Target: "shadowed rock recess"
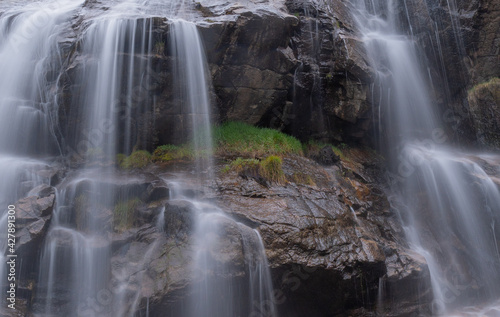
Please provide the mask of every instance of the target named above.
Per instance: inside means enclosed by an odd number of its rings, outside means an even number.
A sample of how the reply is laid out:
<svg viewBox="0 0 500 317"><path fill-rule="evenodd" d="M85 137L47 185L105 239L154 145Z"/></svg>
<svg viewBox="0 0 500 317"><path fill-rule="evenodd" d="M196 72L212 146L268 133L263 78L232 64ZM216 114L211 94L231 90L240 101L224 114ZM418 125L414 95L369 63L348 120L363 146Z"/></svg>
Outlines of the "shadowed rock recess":
<svg viewBox="0 0 500 317"><path fill-rule="evenodd" d="M49 135L58 141L45 150L52 159L33 173L36 177L23 179L17 194L17 241L18 267L17 312L1 307L0 316L39 316L45 295L38 284L42 280L41 255L52 222L62 217L69 228L81 228L89 220L109 230L94 244L103 245L110 259L107 287L83 304L75 316L115 316L117 299L130 316L186 316L193 285L201 281L190 266L196 256L195 230L196 202L216 205L232 218L220 219L219 243L210 250L212 258L227 269L216 278L232 281L235 295L246 296L249 255L245 239L256 229L262 238L271 270L277 314L285 317L376 316L429 316L433 315L431 279L426 259L410 250L389 184L386 159L371 148L379 146L378 94L373 89L376 75L346 0L252 0L244 1L203 0L185 4L191 21L195 21L203 43L212 87L210 91L212 122L241 121L252 125L277 129L306 143L311 140L344 146L340 158L329 149L327 163L295 154L282 157L284 182L272 182L249 173L224 168L233 157L215 156L213 179L199 179L192 165L183 161L153 164L130 170L116 168L114 177L89 181L74 171L78 168L108 167L115 170L113 159L105 160L97 152L94 159L88 159L93 144L106 136L106 121L99 130L87 131L81 115L91 103L82 95L89 83L77 77L96 63L96 58L83 49L90 19L97 19L109 9L107 1L87 0L70 16L66 32L58 35L57 50L50 58L56 69L45 74L47 85L58 103L49 110L53 124ZM401 28L418 42L433 86L431 94L442 114L448 140L500 151L500 58L500 0L444 1L408 0L398 6ZM132 78L134 92L114 100L118 109L116 152L128 154L138 149L152 152L162 144L184 144L193 137L193 121L176 94L179 83L174 76L175 55L170 46L172 20L150 11L135 22L134 33L143 35L126 40L119 57L141 67L123 69L123 77ZM99 193L95 188L104 188L114 197L105 197L98 218L80 198ZM471 158L483 168L496 185L500 186L500 161ZM72 246L74 238L59 230L53 247L63 253ZM59 308L70 304L65 288L52 290ZM258 303L245 303L251 317L269 317ZM62 188L71 188L73 201L66 206L67 193ZM0 19L10 4L0 2ZM75 211L71 216L62 216L65 207ZM88 136L88 144L82 144L82 135Z"/></svg>

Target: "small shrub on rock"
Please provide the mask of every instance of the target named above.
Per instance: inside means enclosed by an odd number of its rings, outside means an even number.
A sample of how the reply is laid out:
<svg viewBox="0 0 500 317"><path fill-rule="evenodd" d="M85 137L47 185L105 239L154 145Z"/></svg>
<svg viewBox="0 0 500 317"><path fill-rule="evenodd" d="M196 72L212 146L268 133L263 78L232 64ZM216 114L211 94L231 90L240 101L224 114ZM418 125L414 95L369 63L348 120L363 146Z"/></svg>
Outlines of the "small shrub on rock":
<svg viewBox="0 0 500 317"><path fill-rule="evenodd" d="M272 182L278 183L282 184L287 182L282 167L282 159L277 156L270 156L260 162L260 173L263 177Z"/></svg>

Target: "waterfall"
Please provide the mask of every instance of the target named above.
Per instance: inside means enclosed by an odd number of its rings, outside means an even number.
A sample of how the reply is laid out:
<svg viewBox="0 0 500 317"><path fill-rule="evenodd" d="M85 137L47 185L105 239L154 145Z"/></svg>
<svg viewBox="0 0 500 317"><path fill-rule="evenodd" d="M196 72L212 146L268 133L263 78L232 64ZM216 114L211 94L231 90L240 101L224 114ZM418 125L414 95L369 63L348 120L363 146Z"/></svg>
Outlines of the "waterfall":
<svg viewBox="0 0 500 317"><path fill-rule="evenodd" d="M111 311L97 311L87 303L100 292L107 289L110 276L111 240L114 212L118 205L132 198L128 193L119 193L113 183L116 173L112 164L118 152L129 153L139 137L132 138L131 118L137 115L138 108L142 106L140 96L137 92L144 79L139 75L144 73L149 63L145 56L151 49L148 35L151 25L148 19L130 18L118 11L134 9L133 5L124 3L120 6L90 21L79 42L83 63L74 62L69 68L75 71L74 84L81 88L72 97L72 112L79 120L77 125L70 128L76 130L75 139L68 147L74 145L85 161L83 166L58 187L57 203L53 221L42 253L37 294L41 312L45 314L68 315L75 312L82 314L109 314ZM104 162L103 166L95 165L96 158Z"/></svg>
<svg viewBox="0 0 500 317"><path fill-rule="evenodd" d="M465 153L445 145L447 138L439 112L429 93L430 84L426 79L426 67L417 56L422 54L415 39L406 35L400 30L396 12L398 3L394 1L353 1L353 15L358 26L369 57L377 74L372 94L378 95L380 119L380 144L389 161L392 188L402 205L395 206L401 217L410 247L426 258L430 272L433 294L432 313L449 315L463 310L470 305L481 305L498 298L500 291L500 261L497 244L500 203L500 188L487 173L490 158L486 155Z"/></svg>
<svg viewBox="0 0 500 317"><path fill-rule="evenodd" d="M236 221L216 206L205 201L189 197L183 193L184 185L180 182L170 182L171 194L170 200L185 202L192 207L192 211L194 215L194 239L195 253L192 265L193 278L195 282L191 288L191 294L185 304L186 308L176 313L181 316L194 317L227 317L242 316L257 317L261 316L272 317L277 317L277 310L274 303L272 282L269 268L262 239L258 231Z"/></svg>
<svg viewBox="0 0 500 317"><path fill-rule="evenodd" d="M145 73L150 62L144 56L151 51L151 40L148 35L152 24L148 19L126 18L119 17L100 18L94 21L85 32L82 41L82 57L89 59L79 71L78 78L83 87L82 93L75 101L75 108L87 105L82 111L81 117L85 120L82 137L93 142L91 131L103 130L101 139L91 143L92 149L100 151L107 158L114 159L117 152L129 154L138 140L132 139L131 132L132 128L131 123L132 117L137 115L137 107L144 107L141 103L144 92L140 89L146 80L139 75ZM91 78L95 80L87 82Z"/></svg>
<svg viewBox="0 0 500 317"><path fill-rule="evenodd" d="M115 162L118 154L128 155L146 146L150 140L139 124L153 109L156 101L151 92L152 54L167 54L174 79L172 89L180 114L177 128L192 145L197 158L194 163L200 182L210 182L212 178L212 137L210 131L210 86L209 73L201 40L196 24L179 18L190 4L184 1L145 1L139 0L109 1L106 8L93 10L89 1L48 0L7 9L0 16L0 104L2 131L0 138L0 202L6 206L27 195L30 190L40 184L55 185L37 174L56 162L64 162L69 171L56 187L56 202L49 228L40 251L38 274L29 313L39 316L134 316L155 311L141 287L132 284L142 282L152 258L161 252L165 238L166 206L160 206L159 214L152 224L155 239L145 251L142 260L129 265L138 273L133 276L119 276L119 268L113 267L113 242L117 226L140 194L138 189L123 185L134 181L133 176L117 169ZM195 206L196 224L193 233L197 254L193 260L193 282L190 308L182 312L182 316L201 317L233 317L238 315L277 316L272 299L272 282L262 239L257 231L234 220L215 205L178 194L172 186L171 200L184 200ZM218 263L209 250L220 251L229 227L234 229L242 252L237 275L229 265ZM154 37L153 24L159 22L152 17L169 17L168 45ZM0 234L6 235L7 218L4 213L0 219ZM6 242L2 237L0 260L5 261ZM5 266L0 267L0 281L4 286L6 275ZM59 127L60 114L66 116L67 126Z"/></svg>
<svg viewBox="0 0 500 317"><path fill-rule="evenodd" d="M188 130L192 130L191 137L193 141L194 151L197 155L196 159L197 173L201 173L211 168L212 145L212 141L210 121L210 101L208 88L211 86L208 76L209 73L202 44L195 24L182 20L174 20L171 25L171 34L170 47L172 55L176 60L174 63L174 76L177 80L175 89L178 97L183 103L181 107L184 112L184 116Z"/></svg>
<svg viewBox="0 0 500 317"><path fill-rule="evenodd" d="M193 285L186 316L193 317L202 317L267 316L277 317L272 296L272 282L262 240L258 232L232 219L216 206L182 196L174 191L171 198L190 201L195 208L195 224L194 237L197 250L193 263L193 275L200 280ZM212 139L210 131L210 107L208 71L200 37L194 23L176 19L172 22L170 31L171 37L170 47L172 55L176 61L174 65L174 75L177 80L176 90L179 99L183 101L182 109L188 113L188 125L192 131L193 146L196 154L196 171L198 175L208 172L208 179L214 177L211 173ZM233 275L231 263L227 263L216 256L224 258L224 249L227 245L227 234L234 230L241 235L246 275L243 279Z"/></svg>
<svg viewBox="0 0 500 317"><path fill-rule="evenodd" d="M49 164L44 157L61 153L54 128L54 111L57 101L53 93L57 86L57 75L63 61L58 51L57 35L67 28L67 24L60 21L70 18L74 11L83 1L50 1L44 6L38 3L29 4L23 8L15 8L5 11L0 17L0 133L0 203L5 207L23 197L33 188L43 183L49 184L49 180L40 176L38 172L47 168ZM0 232L2 236L0 242L0 262L6 263L5 252L7 248L7 211L0 218ZM0 267L0 285L4 286L7 280L6 267L3 263ZM5 297L1 297L2 308L6 305ZM47 72L50 68L54 72Z"/></svg>

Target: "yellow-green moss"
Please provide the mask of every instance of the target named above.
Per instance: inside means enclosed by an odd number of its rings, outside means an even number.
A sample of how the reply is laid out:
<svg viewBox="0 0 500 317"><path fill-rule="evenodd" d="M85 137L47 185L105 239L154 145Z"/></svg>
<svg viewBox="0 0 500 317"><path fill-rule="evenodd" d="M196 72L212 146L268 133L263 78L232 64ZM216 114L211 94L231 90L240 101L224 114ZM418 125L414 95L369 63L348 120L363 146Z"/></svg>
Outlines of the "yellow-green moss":
<svg viewBox="0 0 500 317"><path fill-rule="evenodd" d="M116 155L116 164L117 166L121 166L127 157L125 154L120 153Z"/></svg>
<svg viewBox="0 0 500 317"><path fill-rule="evenodd" d="M92 161L99 160L104 158L104 153L102 149L103 148L97 147L93 148L89 148L86 153L85 155L88 160Z"/></svg>

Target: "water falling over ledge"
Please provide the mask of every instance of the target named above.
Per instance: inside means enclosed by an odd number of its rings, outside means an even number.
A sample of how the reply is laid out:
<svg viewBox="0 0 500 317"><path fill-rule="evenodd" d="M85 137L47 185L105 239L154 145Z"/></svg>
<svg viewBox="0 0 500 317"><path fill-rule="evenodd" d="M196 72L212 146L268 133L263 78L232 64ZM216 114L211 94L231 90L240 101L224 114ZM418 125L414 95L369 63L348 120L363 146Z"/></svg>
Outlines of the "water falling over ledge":
<svg viewBox="0 0 500 317"><path fill-rule="evenodd" d="M388 158L393 193L399 198L400 206L393 206L400 215L410 247L426 259L429 270L434 299L429 310L434 315L448 315L467 310L473 305L486 305L500 296L500 260L498 249L500 190L486 170L490 168L481 155L470 154L445 146L446 136L443 122L439 119L437 106L430 96L430 86L425 75L427 67L418 59L418 43L410 36L404 35L397 20L397 2L354 1L352 13L357 23L371 63L378 73L372 91L379 94L379 129L381 149Z"/></svg>
<svg viewBox="0 0 500 317"><path fill-rule="evenodd" d="M139 1L113 2L106 10L91 12L85 23L74 22L89 13L82 9L89 3L67 1L47 17L50 28L39 28L35 41L22 42L23 53L16 56L0 45L0 68L9 73L15 69L19 76L12 80L0 77L7 84L0 88L2 112L15 119L5 123L20 132L17 140L10 135L0 139L0 144L6 153L5 160L0 160L0 170L12 183L29 182L30 188L40 184L55 185L55 206L49 228L41 249L31 311L37 316L121 316L161 316L152 300L150 272L155 261L165 261L164 248L172 242L165 231L169 218L166 208L168 201L176 199L173 192L165 194L165 186L154 203L163 204L153 208L152 214L138 220L128 216L129 212L138 213L140 208L146 209L153 199L147 187L156 182L163 186L169 181L146 174L121 171L114 165L118 153L130 154L148 144L148 135L140 135L137 121L144 120L145 113L152 113L156 100L148 94L155 89L151 84L152 71L152 60L167 53L172 63L176 97L184 122L182 134L191 141L198 157L195 161L195 173L206 175L201 178L209 181L212 176L212 139L210 131L210 82L202 44L195 24L178 18L169 20L170 37L158 39L153 29L166 20L151 17L152 12L159 13L163 6L143 7ZM221 220L233 228L245 247L239 275L234 275L233 268L216 268L194 256L192 268L202 272L200 282L223 286L224 301L196 301L196 311L183 311L184 316L234 317L236 313L251 314L251 309L266 310L275 315L275 309L270 306L272 284L261 238L256 231L231 219L215 205L182 196L183 201L194 206L196 229L192 232L195 248L213 249L226 238L218 225L211 226L210 235L219 235L221 240L208 244L202 237L207 224ZM31 11L22 9L0 16L0 30L7 36L17 36L17 24L27 23L47 8L34 6ZM67 173L55 183L36 176L36 170L46 169L53 160L67 163ZM25 196L27 190L9 189L1 200L9 203ZM71 24L75 33L62 44L57 37ZM146 237L130 242L130 230L147 230ZM59 131L57 115L64 115L70 124ZM127 257L131 249L141 254L142 258ZM31 140L23 150L18 145L21 139ZM139 222L143 228L127 228ZM57 108L63 104L58 98L64 98L65 109ZM43 159L38 161L31 157L35 154ZM202 291L197 298L209 296ZM11 84L24 89L11 89ZM231 291L240 288L238 295ZM29 74L35 68L35 77Z"/></svg>

